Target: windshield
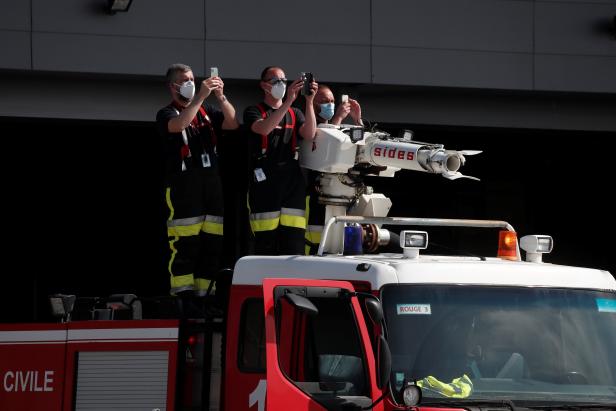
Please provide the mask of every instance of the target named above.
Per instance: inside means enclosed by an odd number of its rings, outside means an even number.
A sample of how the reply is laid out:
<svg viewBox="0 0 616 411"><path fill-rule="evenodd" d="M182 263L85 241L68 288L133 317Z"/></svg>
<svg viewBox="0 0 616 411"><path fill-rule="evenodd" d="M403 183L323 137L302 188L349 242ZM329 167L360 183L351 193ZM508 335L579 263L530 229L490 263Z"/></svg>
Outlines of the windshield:
<svg viewBox="0 0 616 411"><path fill-rule="evenodd" d="M383 288L382 297L388 329L388 338L392 354L392 380L399 389L404 381L418 381L425 397L432 401L441 398L487 399L492 400L511 399L530 403L556 402L568 404L579 402L616 402L616 294L612 292L549 288L431 285L390 285Z"/></svg>

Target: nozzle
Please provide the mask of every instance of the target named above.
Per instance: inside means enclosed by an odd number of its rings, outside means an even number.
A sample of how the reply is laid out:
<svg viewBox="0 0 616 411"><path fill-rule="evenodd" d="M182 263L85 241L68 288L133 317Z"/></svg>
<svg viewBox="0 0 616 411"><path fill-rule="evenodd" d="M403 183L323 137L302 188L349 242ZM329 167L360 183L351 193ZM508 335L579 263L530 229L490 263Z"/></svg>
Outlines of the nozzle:
<svg viewBox="0 0 616 411"><path fill-rule="evenodd" d="M466 160L463 154L472 155L479 154L481 151L471 151L465 152L440 150L431 156L429 165L435 173L439 173L444 177L451 180L455 180L461 178L466 178L478 181L480 180L475 177L463 175L458 171L462 165L464 165Z"/></svg>

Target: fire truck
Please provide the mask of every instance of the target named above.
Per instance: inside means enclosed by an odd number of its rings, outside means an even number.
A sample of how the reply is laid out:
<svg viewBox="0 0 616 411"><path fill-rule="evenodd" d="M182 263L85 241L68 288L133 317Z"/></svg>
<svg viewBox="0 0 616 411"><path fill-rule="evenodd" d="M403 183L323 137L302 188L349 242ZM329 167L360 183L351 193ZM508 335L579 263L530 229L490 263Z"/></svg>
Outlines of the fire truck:
<svg viewBox="0 0 616 411"><path fill-rule="evenodd" d="M367 175L390 177L401 169L435 173L450 179L464 178L459 170L469 156L479 152L447 150L441 145L413 141L411 133L396 137L351 126L321 126L314 142L302 142L301 165L318 172L319 200L324 205L326 217L317 256L250 256L239 259L234 269L226 315L210 307L208 297L191 302L179 312L176 298L165 297L148 299L124 294L99 299L60 295L49 297L60 323L0 325L0 410L5 411L38 410L224 410L271 411L294 410L385 410L425 408L483 410L616 408L616 281L608 271L543 263L543 255L552 251L553 239L546 235L528 235L518 239L513 226L503 221L388 217L391 201L363 183ZM493 231L495 255L429 255L429 231L444 228Z"/></svg>

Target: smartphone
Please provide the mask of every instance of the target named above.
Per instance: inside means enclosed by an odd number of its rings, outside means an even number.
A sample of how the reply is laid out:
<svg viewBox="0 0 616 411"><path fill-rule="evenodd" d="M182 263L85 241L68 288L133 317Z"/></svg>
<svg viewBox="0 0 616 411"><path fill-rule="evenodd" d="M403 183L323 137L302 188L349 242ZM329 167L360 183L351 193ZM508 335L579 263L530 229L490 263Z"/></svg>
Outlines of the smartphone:
<svg viewBox="0 0 616 411"><path fill-rule="evenodd" d="M219 76L218 72L218 68L216 67L211 67L210 70L210 77L217 77Z"/></svg>
<svg viewBox="0 0 616 411"><path fill-rule="evenodd" d="M302 95L310 95L312 94L311 85L313 81L313 74L309 72L301 72L301 77L303 81L303 86L301 92Z"/></svg>
<svg viewBox="0 0 616 411"><path fill-rule="evenodd" d="M341 97L341 103L347 103L348 101L348 95L344 94Z"/></svg>

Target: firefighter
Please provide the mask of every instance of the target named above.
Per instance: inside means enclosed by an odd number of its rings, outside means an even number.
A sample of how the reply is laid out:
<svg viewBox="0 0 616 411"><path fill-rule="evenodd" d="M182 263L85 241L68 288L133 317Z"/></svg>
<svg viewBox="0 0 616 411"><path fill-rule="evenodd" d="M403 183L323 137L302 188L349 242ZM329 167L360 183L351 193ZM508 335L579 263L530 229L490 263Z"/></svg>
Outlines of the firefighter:
<svg viewBox="0 0 616 411"><path fill-rule="evenodd" d="M305 216L305 181L298 163L298 138L313 140L316 130L316 123L314 109L312 104L318 85L313 80L309 85L306 95L305 113L291 106L302 89L303 83L301 79L293 81L287 89L287 79L282 68L270 65L261 72L260 85L265 97L261 103L247 108L244 113L244 124L250 129L255 147L255 158L249 191L250 223L255 240L255 253L261 255L304 254Z"/></svg>
<svg viewBox="0 0 616 411"><path fill-rule="evenodd" d="M198 296L205 295L213 286L212 282L219 270L223 235L223 203L216 145L224 130L238 129L234 107L224 94L224 83L220 77L211 77L202 81L199 90L195 94L195 81L192 69L185 64L174 64L167 69L166 79L172 102L157 112L157 125L165 145L166 168L165 179L165 197L168 210L167 230L171 254L168 265L172 294L193 292ZM220 110L204 101L213 92Z"/></svg>
<svg viewBox="0 0 616 411"><path fill-rule="evenodd" d="M314 108L316 116L317 124L326 123L330 123L336 125L340 125L349 115L353 122L353 124L363 126L363 121L361 117L361 107L355 99L348 98L347 101L341 102L336 108L334 96L330 88L326 85L320 84L316 95L313 101Z"/></svg>
<svg viewBox="0 0 616 411"><path fill-rule="evenodd" d="M329 87L323 84L319 84L317 92L313 101L313 108L315 112L317 124L330 123L336 125L340 125L349 115L355 125L363 126L363 122L361 116L361 107L357 101L349 98L347 101L342 101L336 108L334 95ZM305 238L305 249L304 251L306 255L316 254L321 240L321 235L324 227L325 211L325 206L318 202L317 178L319 173L312 170L306 170L307 181L306 210L305 216L307 223Z"/></svg>

